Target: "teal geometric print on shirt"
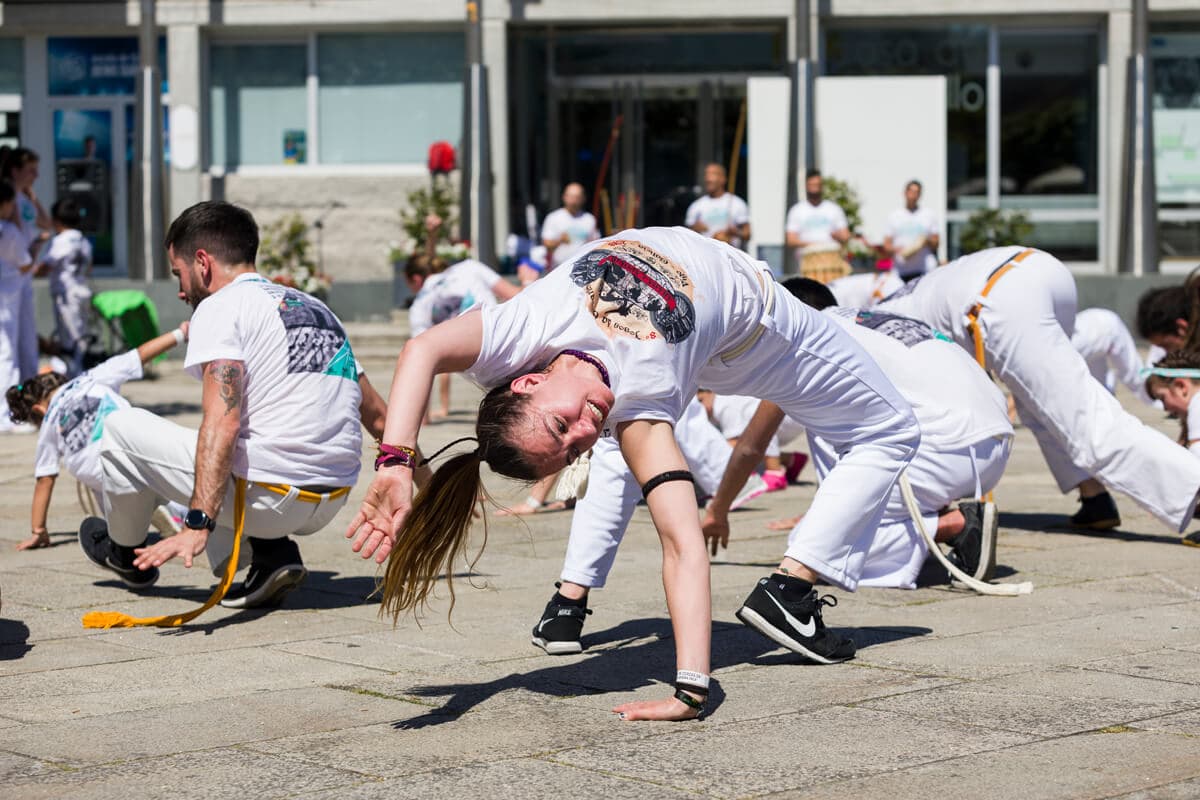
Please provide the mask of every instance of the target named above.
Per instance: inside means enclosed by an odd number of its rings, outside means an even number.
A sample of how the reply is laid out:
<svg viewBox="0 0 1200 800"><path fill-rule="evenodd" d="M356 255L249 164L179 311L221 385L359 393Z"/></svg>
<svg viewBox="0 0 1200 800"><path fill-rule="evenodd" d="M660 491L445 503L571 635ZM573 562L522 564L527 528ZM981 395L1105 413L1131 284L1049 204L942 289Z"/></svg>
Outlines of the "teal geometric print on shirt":
<svg viewBox="0 0 1200 800"><path fill-rule="evenodd" d="M324 374L341 377L356 383L358 377L354 357L348 340L346 340L330 362Z"/></svg>
<svg viewBox="0 0 1200 800"><path fill-rule="evenodd" d="M117 404L109 397L105 397L96 412L96 416L94 426L91 437L91 442L96 442L101 438L104 427L104 421L106 417L118 408Z"/></svg>

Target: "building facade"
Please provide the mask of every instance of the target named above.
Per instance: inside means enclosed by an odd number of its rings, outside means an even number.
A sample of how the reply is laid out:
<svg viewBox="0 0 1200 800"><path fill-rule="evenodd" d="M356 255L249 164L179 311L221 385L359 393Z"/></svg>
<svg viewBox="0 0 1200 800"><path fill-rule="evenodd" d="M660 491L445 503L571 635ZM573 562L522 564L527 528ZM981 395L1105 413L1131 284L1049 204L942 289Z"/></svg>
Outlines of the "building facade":
<svg viewBox="0 0 1200 800"><path fill-rule="evenodd" d="M564 182L581 181L591 195L606 189L599 208L606 225L680 223L707 161L738 165L737 188L746 185L746 80L759 76L787 76L798 51L797 32L806 30L817 76L941 75L946 78L947 214L950 255L971 212L988 207L1023 209L1036 226L1029 242L1057 253L1080 277L1117 275L1126 66L1131 44L1131 3L1114 0L834 0L813 3L806 26L793 0L654 0L484 0L481 5L483 62L487 69L495 240L522 234L554 207ZM410 191L429 184L425 153L434 141L462 141L465 3L451 0L157 0L167 168L164 172L167 217L202 199L223 198L248 206L264 222L297 212L311 225L317 261L335 278L333 302L346 317L383 314L392 301L389 242L403 240L398 217ZM70 191L93 202L98 276L119 280L133 257L131 189L139 2L0 2L0 143L29 145L43 157L38 193L48 199ZM1162 274L1186 272L1200 260L1200 7L1192 0L1150 0ZM877 119L864 107L862 125L905 125L905 119Z"/></svg>

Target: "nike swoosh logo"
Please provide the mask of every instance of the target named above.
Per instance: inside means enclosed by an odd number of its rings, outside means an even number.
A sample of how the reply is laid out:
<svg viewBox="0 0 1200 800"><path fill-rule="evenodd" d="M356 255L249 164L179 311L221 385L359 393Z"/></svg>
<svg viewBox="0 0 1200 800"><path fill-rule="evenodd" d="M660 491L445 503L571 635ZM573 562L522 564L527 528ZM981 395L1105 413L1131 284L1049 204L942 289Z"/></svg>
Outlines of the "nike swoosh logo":
<svg viewBox="0 0 1200 800"><path fill-rule="evenodd" d="M811 617L807 624L802 624L792 615L771 595L767 593L767 596L779 609L787 622L799 631L802 636L812 638L816 632L815 618Z"/></svg>

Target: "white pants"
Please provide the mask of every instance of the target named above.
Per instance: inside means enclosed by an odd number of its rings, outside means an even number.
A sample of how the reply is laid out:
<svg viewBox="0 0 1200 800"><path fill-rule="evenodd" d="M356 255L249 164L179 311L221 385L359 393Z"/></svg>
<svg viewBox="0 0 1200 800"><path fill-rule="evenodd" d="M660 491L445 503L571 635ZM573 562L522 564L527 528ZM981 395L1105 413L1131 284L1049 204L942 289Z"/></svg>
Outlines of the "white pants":
<svg viewBox="0 0 1200 800"><path fill-rule="evenodd" d="M12 426L7 403L4 396L8 389L21 381L20 367L18 355L20 284L20 278L16 271L0 267L0 431L10 430Z"/></svg>
<svg viewBox="0 0 1200 800"><path fill-rule="evenodd" d="M60 346L69 351L67 355L70 368L68 372L70 378L82 372L82 362L86 346L85 337L88 331L92 294L88 287L68 287L62 294L56 294L52 297L55 320L54 336Z"/></svg>
<svg viewBox="0 0 1200 800"><path fill-rule="evenodd" d="M702 494L713 495L719 486L733 449L720 432L709 420L704 406L693 397L674 429L677 443Z"/></svg>
<svg viewBox="0 0 1200 800"><path fill-rule="evenodd" d="M169 501L189 506L195 479L195 454L198 434L141 409L132 408L115 411L106 418L100 447L105 515L112 540L125 547L141 546L145 542L150 519L157 505ZM346 502L347 495L310 504L297 498L295 490L285 497L251 483L247 484L245 526L246 535L266 540L314 533L327 525ZM234 537L234 482L230 479L214 531L208 537L206 552L213 574L221 575L232 552ZM249 541L243 541L239 566L248 564L251 557Z"/></svg>
<svg viewBox="0 0 1200 800"><path fill-rule="evenodd" d="M17 357L22 381L38 374L39 351L35 313L35 308L32 273L26 273L19 276L20 290L18 305Z"/></svg>
<svg viewBox="0 0 1200 800"><path fill-rule="evenodd" d="M1086 363L1070 343L1076 308L1076 287L1071 273L1056 258L1037 251L996 281L980 313L987 365L1012 392L1020 417L1035 437L1061 491L1066 492L1092 476L1107 487L1122 492L1180 533L1190 524L1200 485L1200 462L1186 450L1126 412L1112 394L1092 376ZM973 353L974 343L968 338L958 343Z"/></svg>
<svg viewBox="0 0 1200 800"><path fill-rule="evenodd" d="M1011 436L990 438L964 448L946 451L931 450L923 444L905 471L921 512L923 524L932 535L936 530L939 510L962 498L982 496L993 489L1003 475L1011 449ZM865 554L858 580L858 586L913 588L928 553L927 544L916 527L897 485L892 491L877 533ZM837 460L837 454L827 443L810 438L809 444L818 475L822 480ZM822 541L808 542L794 532L789 536L788 555L803 562L822 554L810 552L822 546Z"/></svg>

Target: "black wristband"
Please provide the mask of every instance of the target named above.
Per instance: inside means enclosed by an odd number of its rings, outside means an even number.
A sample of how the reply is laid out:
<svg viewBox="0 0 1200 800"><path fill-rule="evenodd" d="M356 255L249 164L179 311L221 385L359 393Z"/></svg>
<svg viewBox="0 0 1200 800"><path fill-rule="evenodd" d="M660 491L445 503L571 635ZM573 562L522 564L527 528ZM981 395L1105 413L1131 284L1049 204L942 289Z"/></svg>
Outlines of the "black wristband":
<svg viewBox="0 0 1200 800"><path fill-rule="evenodd" d="M682 688L677 688L674 695L675 698L689 707L702 713L704 709L704 702L695 698L690 695Z"/></svg>
<svg viewBox="0 0 1200 800"><path fill-rule="evenodd" d="M675 481L687 481L695 484L695 479L691 472L687 470L671 470L659 474L649 479L641 488L644 499L648 498L649 493L663 483Z"/></svg>
<svg viewBox="0 0 1200 800"><path fill-rule="evenodd" d="M681 690L707 698L710 689L697 685L678 681L673 685L677 690Z"/></svg>

